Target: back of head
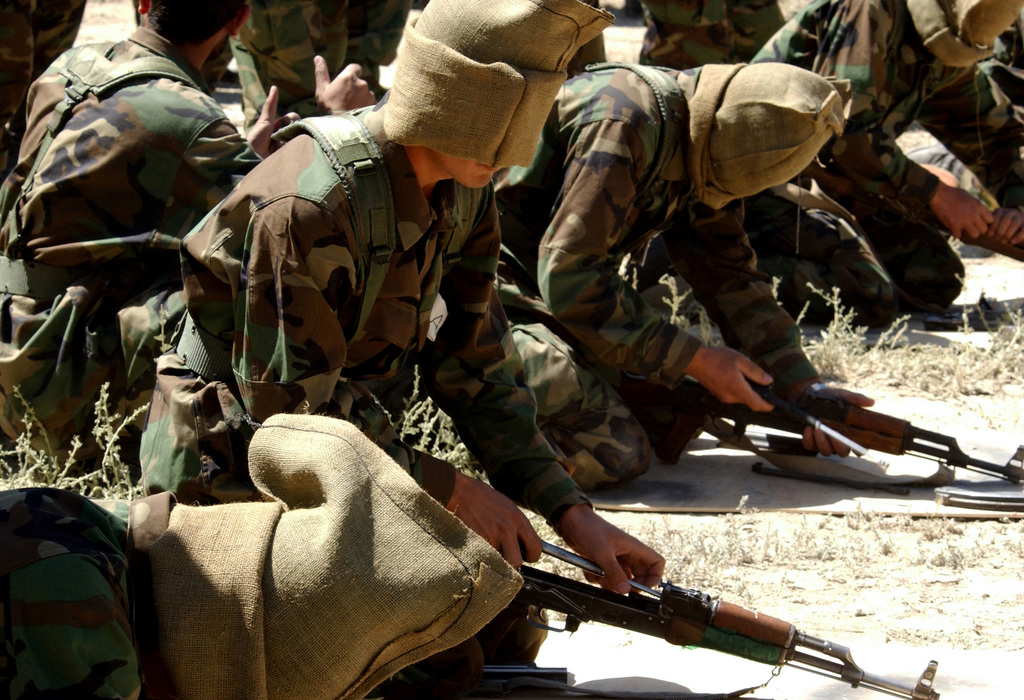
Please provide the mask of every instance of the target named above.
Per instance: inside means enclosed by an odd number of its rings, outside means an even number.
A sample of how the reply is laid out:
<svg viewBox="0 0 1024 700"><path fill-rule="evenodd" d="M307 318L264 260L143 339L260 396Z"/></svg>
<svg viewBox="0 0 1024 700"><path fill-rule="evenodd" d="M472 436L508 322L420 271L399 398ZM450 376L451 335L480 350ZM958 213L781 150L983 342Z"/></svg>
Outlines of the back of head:
<svg viewBox="0 0 1024 700"><path fill-rule="evenodd" d="M419 17L408 25L388 101L384 127L387 137L398 144L426 146L447 155L497 167L531 162L541 128L559 88L567 77L566 67L578 48L611 24L612 15L575 0L432 0Z"/></svg>
<svg viewBox="0 0 1024 700"><path fill-rule="evenodd" d="M927 48L944 64L955 67L969 66L992 55L995 39L1015 21L1024 5L1024 0L907 0L907 5L914 25Z"/></svg>
<svg viewBox="0 0 1024 700"><path fill-rule="evenodd" d="M224 28L245 4L247 0L151 0L151 7L147 14L150 28L172 43L178 45L194 45L202 43Z"/></svg>
<svg viewBox="0 0 1024 700"><path fill-rule="evenodd" d="M696 195L702 202L717 208L734 199L752 195L791 179L806 167L830 138L841 133L845 120L845 104L836 84L809 71L788 64L762 63L751 65L707 65L702 67L694 94L690 101L690 140L686 154L686 166Z"/></svg>

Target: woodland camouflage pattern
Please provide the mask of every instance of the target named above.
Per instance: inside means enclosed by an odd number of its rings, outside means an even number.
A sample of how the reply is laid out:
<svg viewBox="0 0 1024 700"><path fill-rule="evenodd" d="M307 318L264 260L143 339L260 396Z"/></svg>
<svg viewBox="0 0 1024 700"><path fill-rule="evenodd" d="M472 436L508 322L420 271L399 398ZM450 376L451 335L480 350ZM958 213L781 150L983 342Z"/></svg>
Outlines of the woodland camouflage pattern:
<svg viewBox="0 0 1024 700"><path fill-rule="evenodd" d="M192 86L169 79L142 78L101 101L93 96L78 105L43 157L34 185L15 203L54 106L64 98L64 79L58 74L72 52L67 53L31 88L31 116L25 142L27 158L4 184L5 207L0 232L0 249L6 256L81 270L79 281L54 300L0 295L0 426L12 438L25 430L25 404L12 396L17 385L45 430L33 429L36 445L64 449L76 433L87 441L80 460L96 454L90 435L94 403L103 382L111 382L112 410L127 414L149 401L155 360L181 315L179 239L232 188L234 173L244 173L259 160L205 88L200 76L177 49L148 29L140 28L128 39L109 50L114 65L156 55L168 57L195 80ZM10 224L16 218L23 234L13 242Z"/></svg>
<svg viewBox="0 0 1024 700"><path fill-rule="evenodd" d="M126 550L128 503L110 503L110 511L80 495L56 489L24 489L0 493L0 551L5 552L0 564L0 616L3 639L0 648L0 697L13 699L47 697L137 698L141 692L141 678L134 648ZM61 657L54 657L55 649L67 650Z"/></svg>
<svg viewBox="0 0 1024 700"><path fill-rule="evenodd" d="M176 491L183 500L225 501L256 497L248 477L246 446L252 433L248 418L259 422L278 412L325 414L351 420L424 484L424 456L399 442L383 411L358 380L392 376L405 362L418 362L428 393L455 422L460 435L498 490L546 518L562 507L585 501L536 426L534 400L523 384L521 362L500 309L491 314L499 235L491 188L468 189L445 179L436 185L431 204L424 198L403 148L386 140L382 130L386 101L359 115L380 145L394 197L398 239L385 279L359 337L351 338L366 280L369 255L367 242L355 233L345 189L319 146L307 135L298 135L254 170L183 244L186 305L197 324L232 347L233 378L226 382L197 378L174 352L160 359L155 398L143 437L143 464L148 489ZM433 342L427 340L430 312L439 293L446 300L449 314ZM445 254L454 235L465 236L458 259Z"/></svg>
<svg viewBox="0 0 1024 700"><path fill-rule="evenodd" d="M362 65L362 75L374 90L379 91L379 66L390 63L395 56L412 0L250 0L252 13L233 45L242 86L246 128L254 123L271 85L277 85L279 93L278 113L296 112L304 117L317 115L313 58L318 54L325 59L330 76L334 78L349 62Z"/></svg>
<svg viewBox="0 0 1024 700"><path fill-rule="evenodd" d="M5 172L5 165L12 168L17 158L17 142L25 125L24 100L29 86L59 55L72 46L84 14L85 0L5 0L0 6L0 172ZM8 134L5 127L12 122L14 136Z"/></svg>
<svg viewBox="0 0 1024 700"><path fill-rule="evenodd" d="M720 328L727 345L741 349L774 376L782 390L818 373L801 350L799 331L791 318L777 305L766 277L758 272L735 206L716 211L690 198L690 181L671 162L659 176L650 178L662 124L652 89L629 69L604 68L570 80L560 94L545 125L533 164L501 171L496 177L496 195L501 213L502 237L499 296L516 328L527 371L527 381L538 397L540 419L549 436L578 433L574 441L555 439L587 471L591 455L604 453L605 470L633 469L641 428L624 424L602 427L605 415L614 422L630 413L609 408L607 382L617 386L619 371L639 375L660 386L675 387L681 380L700 343L649 306L618 270L626 254L641 255L649 241L660 233L672 262ZM577 453L571 447L593 440L594 431L622 437L622 443L602 442L600 448ZM629 473L607 473L593 477L573 476L587 488L629 477ZM565 342L560 347L541 341L536 325L542 323ZM684 94L692 95L700 69L683 73Z"/></svg>
<svg viewBox="0 0 1024 700"><path fill-rule="evenodd" d="M711 63L730 63L747 62L786 20L776 0L641 0L646 10L646 29L640 55L640 63L682 69L691 68Z"/></svg>
<svg viewBox="0 0 1024 700"><path fill-rule="evenodd" d="M1003 207L1024 205L1024 126L1004 92L977 65L959 69L941 64L924 46L913 25L905 0L816 0L797 13L752 60L791 63L826 76L850 80L854 96L844 134L820 152L822 167L813 163L805 172L815 178L824 191L857 216L879 253L878 259L861 259L857 276L870 275L880 259L891 275L875 280L875 287L895 284L920 296L922 301L944 307L958 295L961 284L954 278L964 270L941 234L928 228L937 223L927 206L939 183L936 177L906 157L895 141L915 120L972 169L996 195ZM795 207L783 207L788 213L773 220L770 211L779 209L778 201L763 203L764 195L748 200L748 214L760 208L766 227L749 227L759 258L780 253L777 248L761 248L765 233L796 222ZM869 317L887 316L886 308L872 309L874 299L859 299L852 289L848 305L860 305ZM796 247L792 239L780 247L789 256ZM831 233L832 245L838 245L838 232ZM965 115L977 116L977 121L967 120ZM883 208L891 213L882 218Z"/></svg>

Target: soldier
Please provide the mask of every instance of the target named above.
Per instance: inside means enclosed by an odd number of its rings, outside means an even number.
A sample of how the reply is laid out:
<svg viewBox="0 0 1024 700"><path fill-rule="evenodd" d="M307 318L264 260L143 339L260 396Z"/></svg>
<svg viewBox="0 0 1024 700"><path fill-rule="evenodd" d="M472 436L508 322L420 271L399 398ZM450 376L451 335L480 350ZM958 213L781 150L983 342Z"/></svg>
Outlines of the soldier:
<svg viewBox="0 0 1024 700"><path fill-rule="evenodd" d="M842 304L857 311L857 322L877 327L891 323L900 309L943 310L961 293L964 267L946 239L948 234L967 241L983 232L1014 244L1024 238L1024 118L978 62L992 54L994 39L1018 17L1021 0L955 0L949 4L935 0L816 0L795 15L756 56L755 61L781 61L812 69L822 75L850 79L854 96L845 132L803 173L814 180L784 196L766 194L747 202L747 225L762 270L781 279L780 298L793 314L809 303L807 318L826 322L833 310L807 288L808 283L822 290L839 287ZM896 142L915 120L974 171L998 199L1000 207L992 211L964 190L940 181L937 175L906 157ZM796 201L807 211L798 217Z"/></svg>
<svg viewBox="0 0 1024 700"><path fill-rule="evenodd" d="M93 434L94 407L103 383L108 383L112 411L127 416L148 403L156 358L163 352L182 313L178 240L250 169L269 148L275 102L268 101L261 123L244 140L211 95L198 70L243 22L249 11L243 0L139 0L145 23L123 42L83 46L65 53L31 88L29 122L20 162L0 191L0 425L8 437L31 432L35 446L63 455L77 435L84 441L76 459L86 467L101 454ZM121 458L136 464L140 419L121 442Z"/></svg>
<svg viewBox="0 0 1024 700"><path fill-rule="evenodd" d="M160 359L155 393L143 436L144 479L150 491L173 490L182 502L243 500L258 497L249 478L245 447L252 435L251 423L277 413L323 414L355 423L411 472L424 489L502 552L513 566L540 556L540 540L510 497L550 521L569 544L599 563L608 574L605 585L627 592L627 570L640 581L656 581L664 564L659 555L597 516L535 424L534 398L522 383L521 360L508 339L507 323L492 299L500 236L489 178L498 166L529 161L545 114L565 78L564 68L576 48L610 23L610 15L575 0L433 0L407 31L392 90L372 109L298 122L281 135L288 142L256 169L184 240L182 250L187 320L178 348ZM454 420L462 439L487 472L496 491L402 442L361 380L393 375L405 362L417 362L433 400Z"/></svg>
<svg viewBox="0 0 1024 700"><path fill-rule="evenodd" d="M629 481L648 469L652 448L663 461L674 463L694 428L683 437L672 430L676 413L670 393L688 374L725 402L745 403L756 411L772 409L748 384L775 382L775 391L791 399L822 388L818 373L802 351L799 331L791 318L777 306L766 278L758 272L739 218L741 198L793 176L843 124L842 98L829 83L802 69L714 65L687 71L611 65L585 73L566 84L549 115L531 165L504 169L495 178L502 233L498 294L513 324L513 338L524 359L527 382L537 395L540 427L579 466L573 477L585 489L604 488ZM618 271L625 255L639 255L659 234L671 260L718 325L727 344L741 349L758 363L730 348L705 346L653 309ZM834 448L821 433L805 435L805 445L830 455ZM851 392L828 390L857 405L870 405L870 399Z"/></svg>
<svg viewBox="0 0 1024 700"><path fill-rule="evenodd" d="M84 14L85 0L8 0L0 6L0 178L5 177L16 161L25 126L25 98L29 87L58 56L73 45Z"/></svg>
<svg viewBox="0 0 1024 700"><path fill-rule="evenodd" d="M0 492L0 692L3 698L86 697L211 699L359 698L406 665L496 627L488 623L512 600L522 581L497 552L422 491L404 471L352 425L325 417L286 415L269 419L256 433L250 447L251 474L266 502L200 507L175 504L168 492L129 503L99 503L56 488Z"/></svg>
<svg viewBox="0 0 1024 700"><path fill-rule="evenodd" d="M252 0L252 13L232 45L239 71L246 126L253 124L272 84L279 89L281 108L304 117L317 115L316 76L312 68L314 57L319 56L330 75L344 74L365 79L376 94L380 95L379 68L394 59L413 0ZM358 106L373 104L371 99Z"/></svg>
<svg viewBox="0 0 1024 700"><path fill-rule="evenodd" d="M716 0L712 3L701 0L641 0L645 10L646 29L640 55L640 63L683 69L714 63L735 63L748 61L785 21L777 0Z"/></svg>

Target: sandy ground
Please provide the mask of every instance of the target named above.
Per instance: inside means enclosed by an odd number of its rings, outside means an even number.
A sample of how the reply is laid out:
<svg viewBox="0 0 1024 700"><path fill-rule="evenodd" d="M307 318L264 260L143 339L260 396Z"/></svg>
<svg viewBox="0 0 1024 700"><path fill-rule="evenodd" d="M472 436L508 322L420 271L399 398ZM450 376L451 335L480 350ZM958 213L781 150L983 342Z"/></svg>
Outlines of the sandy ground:
<svg viewBox="0 0 1024 700"><path fill-rule="evenodd" d="M998 519L929 521L894 518L841 517L753 512L727 516L704 516L607 513L609 519L658 546L669 561L668 575L683 585L701 588L731 601L791 621L806 632L842 643L869 645L899 644L922 650L921 659L933 648L1011 652L1007 657L1024 661L1024 543L1022 522ZM904 410L902 414L925 427L956 432L984 428L1022 435L1021 382L1009 382L1001 391L941 403L880 382L855 387ZM975 301L980 292L1003 299L1024 297L1024 279L1020 264L998 258L968 259L966 301ZM122 37L134 23L129 0L89 0L81 40ZM608 58L626 60L636 57L642 29L635 20L607 30ZM237 93L229 90L217 90L228 106L237 105ZM730 542L739 553L720 553ZM1020 696L1008 688L1004 697ZM618 668L617 675L631 675Z"/></svg>

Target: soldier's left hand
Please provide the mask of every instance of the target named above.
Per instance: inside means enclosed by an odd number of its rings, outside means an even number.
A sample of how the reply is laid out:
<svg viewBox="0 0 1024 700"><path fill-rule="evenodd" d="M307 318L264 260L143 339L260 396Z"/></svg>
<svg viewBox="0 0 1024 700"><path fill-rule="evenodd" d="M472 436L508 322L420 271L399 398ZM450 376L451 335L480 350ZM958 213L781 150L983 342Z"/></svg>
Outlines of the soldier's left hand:
<svg viewBox="0 0 1024 700"><path fill-rule="evenodd" d="M266 158L271 153L275 151L281 144L271 138L274 132L300 118L297 113L289 113L279 118L276 117L279 94L276 86L271 86L258 118L246 137L253 151L262 158Z"/></svg>
<svg viewBox="0 0 1024 700"><path fill-rule="evenodd" d="M639 583L651 587L659 585L665 566L665 558L635 538L605 520L586 504L579 504L569 508L562 516L558 523L558 532L567 545L581 555L595 562L605 573L605 577L596 581L604 588L628 595L630 589L629 579L634 579ZM594 580L594 575L586 574L588 580Z"/></svg>
<svg viewBox="0 0 1024 700"><path fill-rule="evenodd" d="M1000 207L994 211L994 220L989 226L988 235L1002 242L1016 245L1024 242L1024 213L1017 208L1009 207Z"/></svg>
<svg viewBox="0 0 1024 700"><path fill-rule="evenodd" d="M802 445L805 449L817 452L825 456L837 455L841 457L847 457L850 453L850 448L846 444L833 440L821 431L806 427L803 433ZM874 399L859 393L833 387L828 387L817 392L819 395L840 399L845 403L863 408L867 408L874 405ZM795 396L790 400L796 400L812 382L808 381L794 386Z"/></svg>

